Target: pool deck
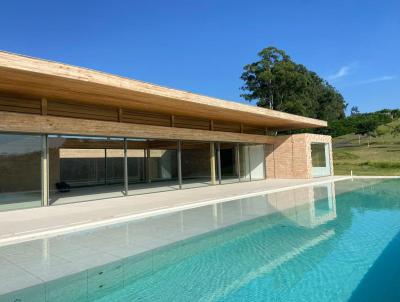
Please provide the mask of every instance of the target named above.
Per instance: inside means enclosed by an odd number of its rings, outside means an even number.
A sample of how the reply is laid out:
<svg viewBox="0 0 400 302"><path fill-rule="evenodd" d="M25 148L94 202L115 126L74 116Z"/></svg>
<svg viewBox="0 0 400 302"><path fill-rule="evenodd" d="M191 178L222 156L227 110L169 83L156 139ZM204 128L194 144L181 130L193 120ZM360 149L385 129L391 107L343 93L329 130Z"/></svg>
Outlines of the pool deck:
<svg viewBox="0 0 400 302"><path fill-rule="evenodd" d="M275 179L213 186L171 191L124 197L107 199L46 207L0 212L0 246L73 232L126 221L193 208L215 203L227 201L241 197L249 197L260 194L276 192L321 183L351 178L347 176L334 176L311 179Z"/></svg>

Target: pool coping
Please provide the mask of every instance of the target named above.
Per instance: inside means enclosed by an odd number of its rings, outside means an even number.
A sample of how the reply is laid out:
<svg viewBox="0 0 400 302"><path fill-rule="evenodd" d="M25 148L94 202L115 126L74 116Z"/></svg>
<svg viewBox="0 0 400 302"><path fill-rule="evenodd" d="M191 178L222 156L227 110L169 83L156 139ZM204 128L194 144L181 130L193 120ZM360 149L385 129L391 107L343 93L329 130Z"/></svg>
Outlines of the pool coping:
<svg viewBox="0 0 400 302"><path fill-rule="evenodd" d="M352 178L369 179L392 179L392 178L396 179L400 178L400 176L361 176L353 175Z"/></svg>

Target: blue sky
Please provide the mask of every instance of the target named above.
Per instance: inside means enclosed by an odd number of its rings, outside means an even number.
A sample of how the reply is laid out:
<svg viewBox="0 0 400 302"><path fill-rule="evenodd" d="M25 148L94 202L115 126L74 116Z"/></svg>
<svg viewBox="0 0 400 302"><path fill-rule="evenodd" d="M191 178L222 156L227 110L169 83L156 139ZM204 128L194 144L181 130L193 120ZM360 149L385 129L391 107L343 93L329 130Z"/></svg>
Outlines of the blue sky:
<svg viewBox="0 0 400 302"><path fill-rule="evenodd" d="M158 84L231 100L245 102L240 98L241 74L244 65L255 60L257 52L263 48L272 45L285 50L296 62L301 63L331 82L343 95L348 103L359 107L362 112L386 108L400 108L400 1L351 1L234 1L203 0L199 1L62 1L14 1L2 1L0 24L0 49L100 70Z"/></svg>

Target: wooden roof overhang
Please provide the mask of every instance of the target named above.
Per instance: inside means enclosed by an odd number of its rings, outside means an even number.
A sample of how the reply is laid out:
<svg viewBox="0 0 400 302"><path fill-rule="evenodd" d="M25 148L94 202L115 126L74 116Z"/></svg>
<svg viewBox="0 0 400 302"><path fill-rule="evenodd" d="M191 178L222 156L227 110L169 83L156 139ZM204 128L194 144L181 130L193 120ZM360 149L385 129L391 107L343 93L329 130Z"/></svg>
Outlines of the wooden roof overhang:
<svg viewBox="0 0 400 302"><path fill-rule="evenodd" d="M18 55L6 52L0 52L0 91L28 95L43 98L68 100L82 103L114 106L144 111L211 119L232 122L238 122L274 130L283 130L326 127L328 122L243 104L223 100L179 90L164 87L88 69L49 61Z"/></svg>

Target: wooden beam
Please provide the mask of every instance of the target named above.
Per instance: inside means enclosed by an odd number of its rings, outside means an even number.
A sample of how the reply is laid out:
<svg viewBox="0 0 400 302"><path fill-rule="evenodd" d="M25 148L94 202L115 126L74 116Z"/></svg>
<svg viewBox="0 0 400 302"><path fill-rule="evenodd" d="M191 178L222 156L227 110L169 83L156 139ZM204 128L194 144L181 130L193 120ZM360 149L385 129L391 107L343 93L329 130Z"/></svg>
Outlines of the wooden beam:
<svg viewBox="0 0 400 302"><path fill-rule="evenodd" d="M216 169L215 148L215 144L216 143L212 142L210 144L210 164L211 178L211 182L214 186L216 183Z"/></svg>
<svg viewBox="0 0 400 302"><path fill-rule="evenodd" d="M211 120L209 122L209 130L212 131L214 130L214 122L215 121Z"/></svg>
<svg viewBox="0 0 400 302"><path fill-rule="evenodd" d="M177 140L181 140L225 142L260 143L274 143L275 137L262 135L235 133L203 130L169 127L136 124L82 119L51 116L46 116L8 112L0 111L0 131L7 132L60 134L71 135L83 135L113 137L142 138L147 138Z"/></svg>
<svg viewBox="0 0 400 302"><path fill-rule="evenodd" d="M175 126L175 117L176 116L172 115L170 117L170 126L173 127Z"/></svg>
<svg viewBox="0 0 400 302"><path fill-rule="evenodd" d="M123 120L123 110L120 106L118 109L118 122L122 122Z"/></svg>
<svg viewBox="0 0 400 302"><path fill-rule="evenodd" d="M42 98L41 101L41 114L43 115L47 115L48 107L47 109L48 105L47 100L46 98Z"/></svg>

